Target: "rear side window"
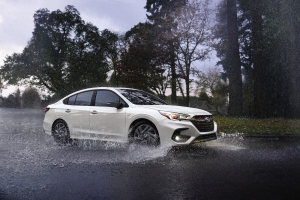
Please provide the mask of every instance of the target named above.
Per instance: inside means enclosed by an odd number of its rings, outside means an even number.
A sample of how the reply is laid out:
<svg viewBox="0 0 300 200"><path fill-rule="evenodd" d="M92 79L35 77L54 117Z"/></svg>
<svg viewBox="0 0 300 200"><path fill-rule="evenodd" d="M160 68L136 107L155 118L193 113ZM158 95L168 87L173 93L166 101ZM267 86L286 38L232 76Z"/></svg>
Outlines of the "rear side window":
<svg viewBox="0 0 300 200"><path fill-rule="evenodd" d="M87 91L89 92L85 92L77 94L76 101L75 99L75 104L73 105L89 106L91 105L92 95L93 97L93 91Z"/></svg>
<svg viewBox="0 0 300 200"><path fill-rule="evenodd" d="M65 103L63 104L73 105L90 106L91 104L91 102L94 91L86 91L88 92L83 92L72 96L68 98L63 101Z"/></svg>

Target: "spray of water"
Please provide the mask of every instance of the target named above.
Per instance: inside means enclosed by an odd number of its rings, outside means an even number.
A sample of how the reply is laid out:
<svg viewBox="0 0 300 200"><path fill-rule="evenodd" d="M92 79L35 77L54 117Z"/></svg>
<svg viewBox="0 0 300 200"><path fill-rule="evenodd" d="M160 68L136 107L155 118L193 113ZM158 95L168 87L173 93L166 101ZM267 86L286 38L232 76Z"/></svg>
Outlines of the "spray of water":
<svg viewBox="0 0 300 200"><path fill-rule="evenodd" d="M245 147L243 141L244 141L243 136L244 135L243 133L239 133L237 132L233 134L229 134L221 132L217 140L207 143L207 147L208 146L225 150L238 150L245 149Z"/></svg>

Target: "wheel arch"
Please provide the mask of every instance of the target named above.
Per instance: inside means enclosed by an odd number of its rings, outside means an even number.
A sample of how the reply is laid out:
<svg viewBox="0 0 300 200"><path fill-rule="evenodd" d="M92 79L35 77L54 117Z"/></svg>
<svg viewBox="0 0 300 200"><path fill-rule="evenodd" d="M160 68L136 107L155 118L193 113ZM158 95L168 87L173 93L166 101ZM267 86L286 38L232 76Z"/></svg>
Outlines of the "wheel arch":
<svg viewBox="0 0 300 200"><path fill-rule="evenodd" d="M69 126L65 119L61 118L56 118L53 122L51 126L51 134L52 136L52 131L54 127L54 125L55 125L57 121L62 121L66 124L68 129L69 129Z"/></svg>
<svg viewBox="0 0 300 200"><path fill-rule="evenodd" d="M129 127L128 134L129 139L132 135L133 134L132 129L136 124L142 121L144 121L152 125L155 129L158 135L160 136L159 132L156 126L151 120L144 118L140 118L136 119L132 122L131 123Z"/></svg>

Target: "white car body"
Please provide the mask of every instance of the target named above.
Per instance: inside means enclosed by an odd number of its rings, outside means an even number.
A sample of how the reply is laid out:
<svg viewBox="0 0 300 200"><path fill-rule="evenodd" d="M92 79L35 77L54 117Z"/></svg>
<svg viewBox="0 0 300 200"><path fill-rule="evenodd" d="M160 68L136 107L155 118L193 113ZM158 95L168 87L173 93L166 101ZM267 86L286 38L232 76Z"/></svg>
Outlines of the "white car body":
<svg viewBox="0 0 300 200"><path fill-rule="evenodd" d="M124 94L137 94L129 92L140 92L139 90L124 88L99 87L97 88L90 88L73 93L55 103L48 106L45 115L43 126L45 133L52 135L54 134L54 127L56 121L64 122L68 129L69 137L73 139L86 139L110 141L121 142L129 142L129 133L137 122L144 122L152 127L158 135L160 144L173 146L182 145L188 145L192 143L206 141L216 139L217 125L212 119L212 115L208 112L200 109L178 106L168 105L140 105L134 104L125 97ZM107 106L111 105L109 101L106 105L96 105L97 102L105 102L105 97L103 96L104 100L100 99L102 94L110 94L113 93L120 97L119 104L122 104L121 108ZM83 94L87 96L92 94L91 105L69 105L76 101L80 102L78 94ZM122 94L120 91L128 92ZM147 102L142 103L147 104Z"/></svg>

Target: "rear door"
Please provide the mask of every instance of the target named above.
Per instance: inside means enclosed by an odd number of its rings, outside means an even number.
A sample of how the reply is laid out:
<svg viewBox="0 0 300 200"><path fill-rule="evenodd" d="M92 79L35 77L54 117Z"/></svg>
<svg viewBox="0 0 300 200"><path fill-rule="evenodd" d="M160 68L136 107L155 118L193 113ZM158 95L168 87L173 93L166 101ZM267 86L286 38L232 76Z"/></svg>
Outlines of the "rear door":
<svg viewBox="0 0 300 200"><path fill-rule="evenodd" d="M65 107L65 115L67 122L69 126L70 132L71 137L82 138L86 138L87 136L90 132L90 110L92 99L94 92L95 91L85 91L87 92L82 92L74 95L68 98L68 101L66 101L67 105Z"/></svg>

